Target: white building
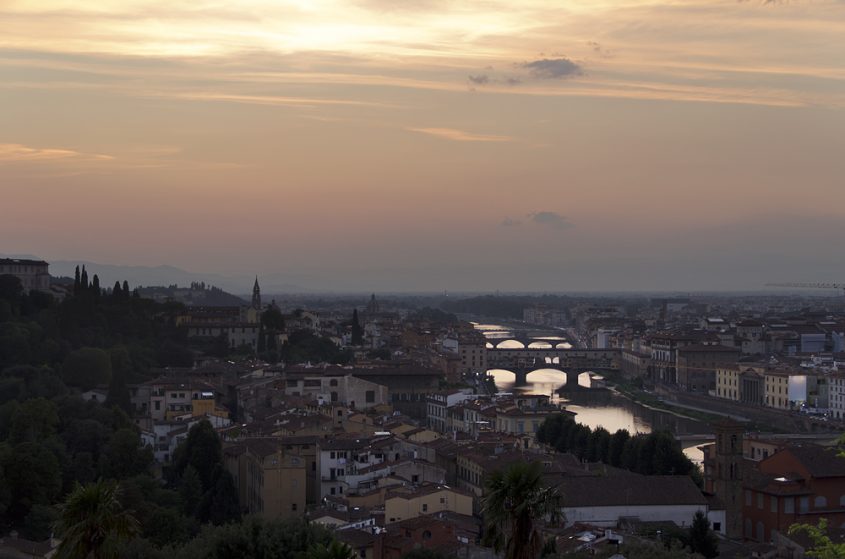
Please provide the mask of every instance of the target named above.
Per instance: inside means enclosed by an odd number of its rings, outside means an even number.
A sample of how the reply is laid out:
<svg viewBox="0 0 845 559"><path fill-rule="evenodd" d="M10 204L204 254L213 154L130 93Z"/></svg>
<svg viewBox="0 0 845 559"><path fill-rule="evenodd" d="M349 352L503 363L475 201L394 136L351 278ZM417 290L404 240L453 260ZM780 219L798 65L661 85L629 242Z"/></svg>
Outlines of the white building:
<svg viewBox="0 0 845 559"><path fill-rule="evenodd" d="M679 527L690 526L697 511L709 513L708 501L689 476L647 476L611 475L610 476L566 478L562 480L559 489L564 497L562 511L567 527L579 522L599 527L616 527L622 520L637 520L643 522L672 522ZM718 531L723 531L723 524L713 528Z"/></svg>
<svg viewBox="0 0 845 559"><path fill-rule="evenodd" d="M331 440L319 441L316 467L319 472L319 499L335 495L340 496L370 489L378 478L390 472L374 467L385 462L397 462L406 457L400 442L391 435L378 435L371 438L366 437L354 438L338 438Z"/></svg>
<svg viewBox="0 0 845 559"><path fill-rule="evenodd" d="M831 417L838 419L845 419L845 374L838 373L830 375L829 380L829 406Z"/></svg>

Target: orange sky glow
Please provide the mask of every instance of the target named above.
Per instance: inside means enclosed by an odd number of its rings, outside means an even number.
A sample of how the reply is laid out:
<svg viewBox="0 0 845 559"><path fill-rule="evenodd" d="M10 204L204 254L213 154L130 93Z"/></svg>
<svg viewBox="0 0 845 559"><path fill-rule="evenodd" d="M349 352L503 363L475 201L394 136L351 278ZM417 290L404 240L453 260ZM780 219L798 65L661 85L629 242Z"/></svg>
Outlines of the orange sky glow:
<svg viewBox="0 0 845 559"><path fill-rule="evenodd" d="M440 0L243 0L237 3L211 0L0 0L0 253L120 264L167 265L223 275L273 275L280 283L330 290L436 291L440 290L755 289L770 281L842 281L845 263L838 240L845 231L845 6L842 0L526 0L521 2Z"/></svg>

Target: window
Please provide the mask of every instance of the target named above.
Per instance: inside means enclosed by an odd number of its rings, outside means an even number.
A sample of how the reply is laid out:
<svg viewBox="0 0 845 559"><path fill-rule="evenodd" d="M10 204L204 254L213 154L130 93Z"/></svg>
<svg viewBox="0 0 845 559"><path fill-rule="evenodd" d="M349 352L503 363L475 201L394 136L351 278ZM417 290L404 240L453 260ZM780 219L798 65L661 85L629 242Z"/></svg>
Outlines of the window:
<svg viewBox="0 0 845 559"><path fill-rule="evenodd" d="M785 514L794 514L794 498L790 497L783 498L783 506Z"/></svg>
<svg viewBox="0 0 845 559"><path fill-rule="evenodd" d="M719 522L713 522L712 529L713 527L713 531L718 532L722 531L721 530L721 523Z"/></svg>
<svg viewBox="0 0 845 559"><path fill-rule="evenodd" d="M331 398L331 402L338 402L339 399L338 394L338 393L333 391L330 396Z"/></svg>
<svg viewBox="0 0 845 559"><path fill-rule="evenodd" d="M422 512L428 512L428 505L424 503L423 505L422 503Z"/></svg>
<svg viewBox="0 0 845 559"><path fill-rule="evenodd" d="M336 494L336 490L333 486L331 489L330 487L330 493L331 495L335 495Z"/></svg>
<svg viewBox="0 0 845 559"><path fill-rule="evenodd" d="M155 410L160 410L160 407L161 401L155 401Z"/></svg>
<svg viewBox="0 0 845 559"><path fill-rule="evenodd" d="M297 503L292 503L291 508L292 511L297 511Z"/></svg>
<svg viewBox="0 0 845 559"><path fill-rule="evenodd" d="M809 497L803 496L805 497L800 497L799 502L799 512L804 513L808 512L809 508Z"/></svg>
<svg viewBox="0 0 845 559"><path fill-rule="evenodd" d="M827 501L825 497L823 496L816 496L814 500L814 508L818 509L827 507Z"/></svg>
<svg viewBox="0 0 845 559"><path fill-rule="evenodd" d="M329 385L330 383L330 386L334 387L338 386L338 382L337 379L331 379Z"/></svg>
<svg viewBox="0 0 845 559"><path fill-rule="evenodd" d="M761 493L757 493L757 508L761 510L764 508L764 495Z"/></svg>
<svg viewBox="0 0 845 559"><path fill-rule="evenodd" d="M334 459L336 458L336 454L333 450L331 453L330 451L330 459Z"/></svg>
<svg viewBox="0 0 845 559"><path fill-rule="evenodd" d="M368 403L374 403L375 401L375 391L370 390L365 392L365 401Z"/></svg>
<svg viewBox="0 0 845 559"><path fill-rule="evenodd" d="M432 534L429 530L425 530L422 535L422 539L425 540L429 540L432 538Z"/></svg>
<svg viewBox="0 0 845 559"><path fill-rule="evenodd" d="M776 496L770 496L770 512L775 513L779 512L778 511L778 501Z"/></svg>
<svg viewBox="0 0 845 559"><path fill-rule="evenodd" d="M745 490L745 505L750 507L752 504L752 495L750 490Z"/></svg>

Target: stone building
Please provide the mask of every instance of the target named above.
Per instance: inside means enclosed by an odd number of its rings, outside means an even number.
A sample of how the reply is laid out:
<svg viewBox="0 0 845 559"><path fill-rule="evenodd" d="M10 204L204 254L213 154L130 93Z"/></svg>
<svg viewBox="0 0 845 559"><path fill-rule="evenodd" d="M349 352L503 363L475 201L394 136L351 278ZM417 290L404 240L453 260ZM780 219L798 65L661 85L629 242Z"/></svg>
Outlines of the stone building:
<svg viewBox="0 0 845 559"><path fill-rule="evenodd" d="M0 275L11 275L17 277L20 281L25 293L34 290L49 292L50 288L50 275L48 269L49 265L46 261L34 260L4 258L0 260Z"/></svg>

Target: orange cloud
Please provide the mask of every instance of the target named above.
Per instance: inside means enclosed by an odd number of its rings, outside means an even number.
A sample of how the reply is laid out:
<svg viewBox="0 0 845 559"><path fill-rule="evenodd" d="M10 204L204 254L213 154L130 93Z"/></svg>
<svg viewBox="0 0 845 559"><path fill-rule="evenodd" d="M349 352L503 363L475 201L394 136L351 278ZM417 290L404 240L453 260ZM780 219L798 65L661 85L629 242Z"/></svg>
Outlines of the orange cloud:
<svg viewBox="0 0 845 559"><path fill-rule="evenodd" d="M0 146L0 164L22 162L36 162L41 163L55 161L89 162L104 161L112 161L114 157L102 154L95 154L85 153L70 149L52 148L36 148L14 143L2 143Z"/></svg>
<svg viewBox="0 0 845 559"><path fill-rule="evenodd" d="M492 135L478 134L450 128L406 128L410 131L421 133L453 141L466 142L505 142L516 141L512 137L501 135Z"/></svg>

